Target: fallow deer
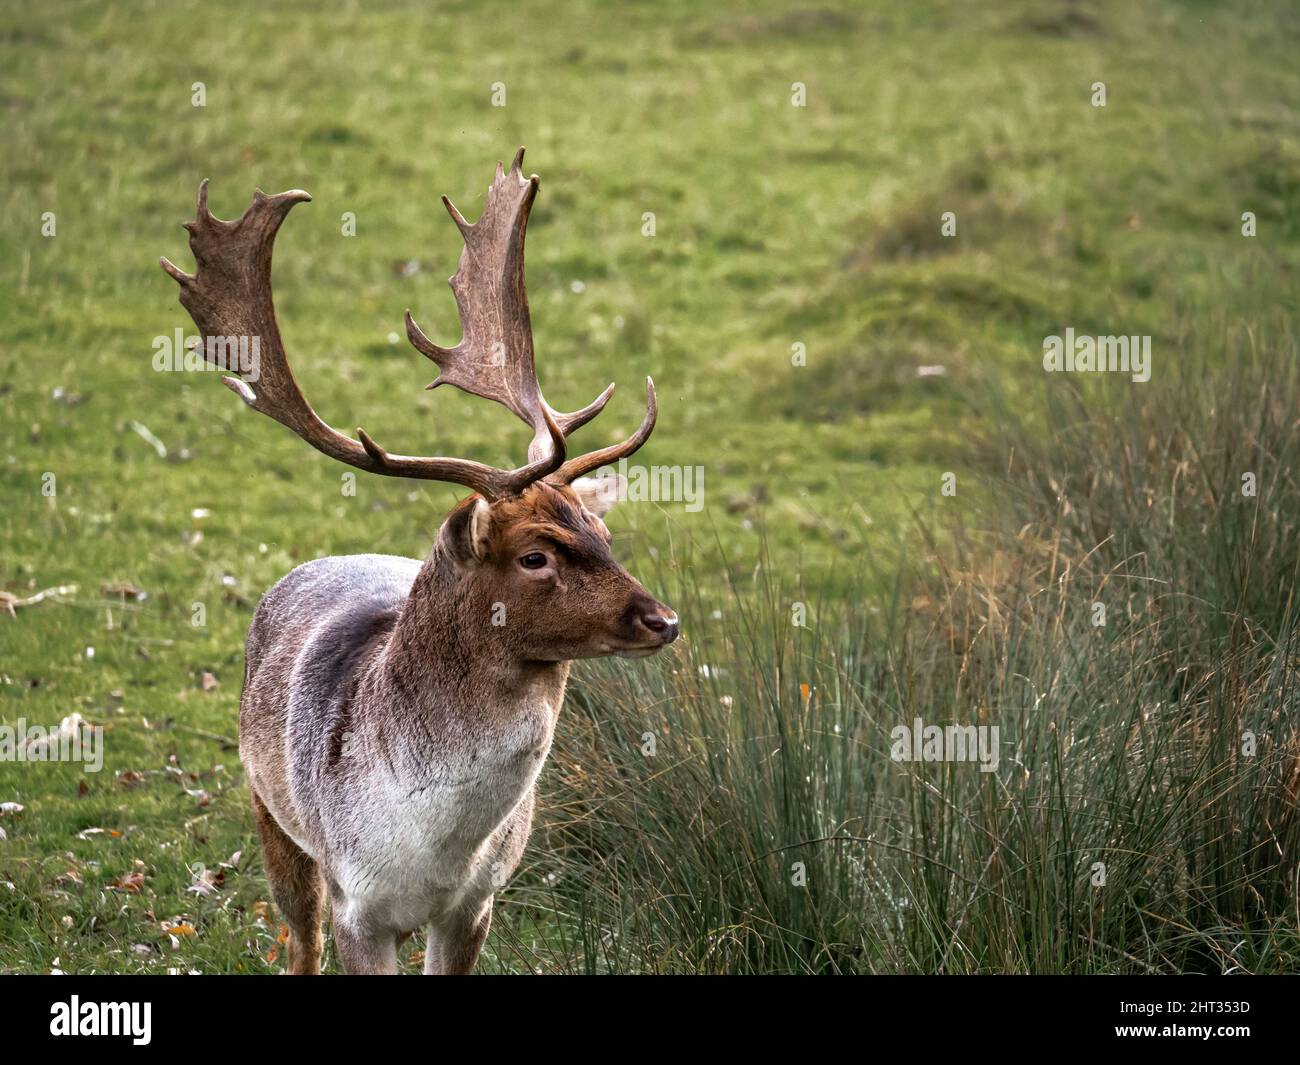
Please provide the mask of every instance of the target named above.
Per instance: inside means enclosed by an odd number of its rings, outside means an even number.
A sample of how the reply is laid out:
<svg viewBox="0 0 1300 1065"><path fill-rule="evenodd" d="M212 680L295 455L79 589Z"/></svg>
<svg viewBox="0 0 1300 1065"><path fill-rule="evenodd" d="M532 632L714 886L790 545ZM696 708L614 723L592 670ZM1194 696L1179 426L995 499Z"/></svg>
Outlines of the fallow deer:
<svg viewBox="0 0 1300 1065"><path fill-rule="evenodd" d="M523 148L507 172L499 164L479 220L470 225L444 196L443 201L465 242L452 284L464 336L454 348L438 347L406 316L407 336L441 371L437 380L506 406L533 432L527 464L508 472L465 459L392 455L359 428L355 440L326 425L307 401L290 370L275 318L270 280L273 241L290 208L311 198L298 189L267 197L261 190L237 221L218 220L207 208L207 181L200 186L196 220L185 223L197 268L192 276L161 259L203 337L258 337L261 357L258 380L223 379L249 406L286 426L324 454L375 474L450 482L474 492L449 513L425 561L379 554L321 558L295 568L262 598L248 630L239 740L271 890L289 928L288 972L319 974L325 897L339 956L347 973L394 973L397 944L411 931L426 930L425 973L469 973L488 932L494 893L519 864L531 828L535 783L551 745L572 659L652 654L678 637L678 619L614 561L603 516L615 496L606 480L583 476L636 451L650 436L658 412L653 382L647 379L647 409L639 429L622 444L567 458L567 437L604 409L614 385L581 410L564 415L547 406L537 381L524 271L525 229L540 182L522 175Z"/></svg>

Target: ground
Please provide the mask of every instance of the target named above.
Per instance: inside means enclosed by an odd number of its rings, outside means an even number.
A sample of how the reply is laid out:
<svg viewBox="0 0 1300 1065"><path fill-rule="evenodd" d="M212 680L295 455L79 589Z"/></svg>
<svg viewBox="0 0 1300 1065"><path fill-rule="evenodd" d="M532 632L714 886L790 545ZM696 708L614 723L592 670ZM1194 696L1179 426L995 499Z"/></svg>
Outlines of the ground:
<svg viewBox="0 0 1300 1065"><path fill-rule="evenodd" d="M0 763L0 800L24 807L0 818L0 971L268 971L283 965L234 742L244 632L260 594L297 563L326 554L374 551L423 556L456 489L365 478L346 496L339 467L239 403L212 374L154 372L154 339L191 326L157 257L191 267L183 229L203 177L218 216L235 218L257 188L309 190L276 242L276 302L291 360L309 398L332 425L366 427L391 449L517 464L528 434L503 411L448 389L422 391L437 371L404 341L401 316L409 306L429 337L451 344L460 335L449 289L460 239L437 199L444 192L473 219L495 164L523 144L542 189L529 228L528 279L541 381L553 406L571 410L617 380L610 410L582 435L594 446L625 436L638 419L642 379L652 373L661 392L660 426L638 462L704 468L705 506L633 504L611 518L621 553L654 581L691 582L686 642L762 564L847 601L889 593L896 562L918 545L914 521L976 520L988 496L969 442L1043 393L1042 337L1064 331L1152 335L1156 372L1209 349L1226 322L1290 321L1300 249L1300 131L1295 110L1300 16L1283 4L1201 2L791 5L587 4L557 14L542 5L383 3L350 6L59 2L9 4L0 18L0 283L0 587L19 598L69 585L76 589L0 617L0 720L52 724L76 712L106 728L105 768ZM520 968L520 940L556 935L537 904L510 952L494 937L484 967ZM544 850L520 875L540 893L548 876ZM947 472L963 487L954 499L939 493ZM1254 214L1258 237L1243 237L1243 212Z"/></svg>

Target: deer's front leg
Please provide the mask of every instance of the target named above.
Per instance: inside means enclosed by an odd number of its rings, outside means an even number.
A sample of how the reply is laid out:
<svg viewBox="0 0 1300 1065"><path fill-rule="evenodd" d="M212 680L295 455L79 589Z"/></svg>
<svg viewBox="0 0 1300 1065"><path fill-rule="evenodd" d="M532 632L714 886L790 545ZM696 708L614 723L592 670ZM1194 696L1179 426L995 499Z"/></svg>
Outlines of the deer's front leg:
<svg viewBox="0 0 1300 1065"><path fill-rule="evenodd" d="M333 921L333 931L334 939L344 971L350 975L395 975L397 971L396 935L388 931L368 928L361 922L346 915L346 907L336 903L333 907L336 915Z"/></svg>
<svg viewBox="0 0 1300 1065"><path fill-rule="evenodd" d="M426 975L471 975L488 933L491 919L493 898L489 896L478 913L450 918L437 924L429 924L424 971Z"/></svg>

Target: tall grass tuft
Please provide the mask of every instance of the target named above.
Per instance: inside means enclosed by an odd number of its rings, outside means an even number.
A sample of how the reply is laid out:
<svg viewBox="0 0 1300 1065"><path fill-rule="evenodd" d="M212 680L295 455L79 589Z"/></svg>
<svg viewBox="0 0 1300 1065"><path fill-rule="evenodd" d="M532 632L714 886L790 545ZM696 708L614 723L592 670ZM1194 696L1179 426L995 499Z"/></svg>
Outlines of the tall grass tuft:
<svg viewBox="0 0 1300 1065"><path fill-rule="evenodd" d="M1300 813L1300 706L1296 601L1300 380L1293 337L1223 333L1228 356L1110 393L1053 383L1047 410L987 442L999 472L982 532L945 530L928 557L881 602L819 601L768 561L716 604L678 567L674 597L689 634L671 656L630 669L598 663L580 671L557 739L529 864L497 910L498 959L503 966L577 972L1280 972L1300 969ZM914 721L998 726L1000 764L891 761L891 730ZM794 603L806 604L807 626L793 624Z"/></svg>

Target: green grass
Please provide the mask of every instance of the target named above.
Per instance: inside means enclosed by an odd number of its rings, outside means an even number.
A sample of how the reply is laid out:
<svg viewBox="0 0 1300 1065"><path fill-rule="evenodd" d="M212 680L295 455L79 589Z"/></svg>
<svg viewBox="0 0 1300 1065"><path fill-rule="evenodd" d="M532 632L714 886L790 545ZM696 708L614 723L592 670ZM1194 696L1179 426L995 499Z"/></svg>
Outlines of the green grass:
<svg viewBox="0 0 1300 1065"><path fill-rule="evenodd" d="M211 375L153 373L152 338L191 325L156 257L190 265L182 229L203 176L220 217L242 212L254 188L310 190L278 237L276 287L280 323L303 389L331 424L367 427L390 448L518 463L528 435L503 410L448 390L422 391L436 370L395 334L407 306L436 341L458 337L450 291L459 238L437 199L444 191L473 219L495 162L525 143L543 186L530 226L528 278L541 379L554 406L572 409L617 379L612 408L581 435L594 447L630 432L647 372L661 390L660 426L639 462L705 466L706 508L627 506L612 519L622 554L682 611L686 635L676 658L579 670L525 867L502 898L483 967L569 971L1098 971L1232 967L1271 972L1296 960L1294 750L1270 715L1290 712L1294 514L1286 426L1295 409L1295 278L1300 259L1299 19L1282 3L953 3L735 7L591 3L573 10L389 3L324 14L314 5L19 3L0 13L0 587L19 597L64 584L77 593L0 617L0 721L56 722L74 711L107 728L105 772L0 763L0 799L26 808L0 822L0 971L267 971L277 927L256 906L267 897L234 739L244 631L261 592L296 564L319 555L371 550L423 555L455 490L362 478L355 498L340 494L340 468L237 402ZM888 730L914 713L999 720L1025 772L910 771L887 760ZM1064 330L1153 335L1152 385L1044 378L1041 340ZM1097 636L1078 620L1100 588L1191 585ZM1234 504L1230 483L1266 440L1255 511ZM1243 717L1273 735L1254 763L1229 757ZM1065 685L1047 714L1030 714L1022 676ZM1103 903L1079 880L1082 861L1112 855ZM196 869L231 865L215 893L188 892ZM807 633L788 624L796 597L813 604ZM793 853L808 861L809 888L788 884ZM148 593L137 601L103 590L126 582ZM957 213L957 237L938 236L942 212ZM943 472L958 473L957 498L939 496ZM1092 82L1106 82L1108 106L1089 106ZM639 754L645 730L660 737L655 759ZM1239 235L1245 210L1257 214L1259 236ZM207 107L190 106L192 82L206 82ZM807 107L791 107L791 83L807 84ZM342 212L356 212L357 237L340 235ZM143 871L140 894L109 886ZM164 921L192 926L174 948ZM162 458L132 424L164 442Z"/></svg>

